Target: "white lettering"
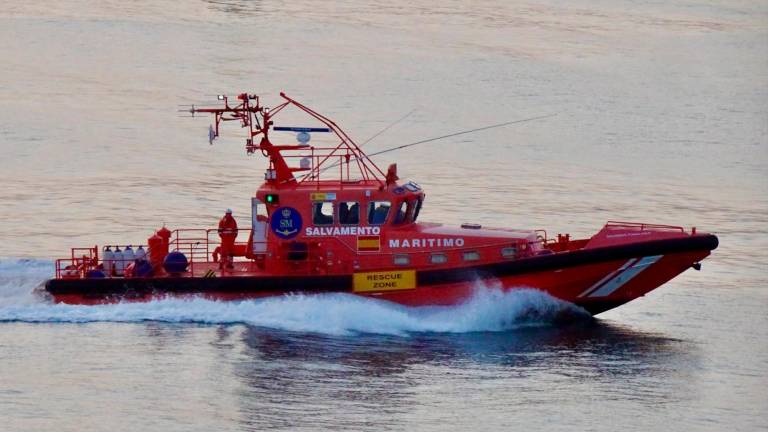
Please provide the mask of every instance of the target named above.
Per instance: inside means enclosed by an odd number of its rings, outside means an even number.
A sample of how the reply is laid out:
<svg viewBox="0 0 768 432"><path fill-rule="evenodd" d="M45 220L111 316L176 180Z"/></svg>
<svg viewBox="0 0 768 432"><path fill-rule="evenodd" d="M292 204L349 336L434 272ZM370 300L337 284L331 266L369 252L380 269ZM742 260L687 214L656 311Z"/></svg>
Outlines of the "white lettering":
<svg viewBox="0 0 768 432"><path fill-rule="evenodd" d="M305 236L349 236L372 235L380 235L381 231L381 227L369 227L347 226L340 227L309 227L305 228Z"/></svg>
<svg viewBox="0 0 768 432"><path fill-rule="evenodd" d="M389 239L389 248L429 248L433 249L459 247L463 247L466 243L464 238L420 238L415 239Z"/></svg>

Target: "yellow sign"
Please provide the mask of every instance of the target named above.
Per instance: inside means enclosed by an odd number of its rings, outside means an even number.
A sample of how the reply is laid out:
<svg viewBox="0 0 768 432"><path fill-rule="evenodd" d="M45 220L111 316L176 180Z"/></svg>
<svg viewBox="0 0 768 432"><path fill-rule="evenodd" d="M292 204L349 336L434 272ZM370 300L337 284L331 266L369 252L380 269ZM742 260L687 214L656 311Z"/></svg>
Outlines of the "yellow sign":
<svg viewBox="0 0 768 432"><path fill-rule="evenodd" d="M310 200L313 201L331 201L336 200L336 193L334 192L329 192L325 193L321 192L310 193Z"/></svg>
<svg viewBox="0 0 768 432"><path fill-rule="evenodd" d="M375 272L355 273L353 280L353 292L362 292L385 291L412 289L416 288L416 274L415 270L406 270L402 271L395 271Z"/></svg>

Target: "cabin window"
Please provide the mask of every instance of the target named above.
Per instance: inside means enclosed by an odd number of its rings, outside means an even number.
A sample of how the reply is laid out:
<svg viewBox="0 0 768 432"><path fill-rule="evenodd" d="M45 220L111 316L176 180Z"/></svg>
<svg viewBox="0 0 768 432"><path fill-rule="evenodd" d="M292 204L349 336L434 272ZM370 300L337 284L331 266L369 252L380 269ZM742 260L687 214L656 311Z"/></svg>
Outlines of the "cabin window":
<svg viewBox="0 0 768 432"><path fill-rule="evenodd" d="M410 256L406 254L395 254L393 257L393 263L396 265L409 265L410 263Z"/></svg>
<svg viewBox="0 0 768 432"><path fill-rule="evenodd" d="M414 211L413 219L414 223L417 219L419 215L423 202L424 198L423 196L419 198Z"/></svg>
<svg viewBox="0 0 768 432"><path fill-rule="evenodd" d="M476 261L480 259L480 255L479 252L475 251L467 251L462 254L462 257L464 261Z"/></svg>
<svg viewBox="0 0 768 432"><path fill-rule="evenodd" d="M416 212L416 208L417 208L419 204L419 200L417 199L413 199L413 200L408 201L406 223L410 223L415 221Z"/></svg>
<svg viewBox="0 0 768 432"><path fill-rule="evenodd" d="M369 203L368 212L368 221L369 225L381 225L385 223L391 206L391 202L387 201L374 201Z"/></svg>
<svg viewBox="0 0 768 432"><path fill-rule="evenodd" d="M433 264L443 264L447 262L448 258L446 254L442 253L432 253L430 257L430 263Z"/></svg>
<svg viewBox="0 0 768 432"><path fill-rule="evenodd" d="M517 248L515 247L506 247L501 249L501 253L502 257L507 258L513 258L516 256L517 252Z"/></svg>
<svg viewBox="0 0 768 432"><path fill-rule="evenodd" d="M343 225L355 225L359 224L360 220L359 215L359 204L356 202L340 202L339 205L339 223Z"/></svg>
<svg viewBox="0 0 768 432"><path fill-rule="evenodd" d="M313 223L316 225L329 225L333 224L334 220L333 214L334 212L333 206L333 202L314 202L313 205Z"/></svg>
<svg viewBox="0 0 768 432"><path fill-rule="evenodd" d="M404 223L406 219L408 212L408 207L409 203L405 201L402 201L399 206L393 222L396 225Z"/></svg>

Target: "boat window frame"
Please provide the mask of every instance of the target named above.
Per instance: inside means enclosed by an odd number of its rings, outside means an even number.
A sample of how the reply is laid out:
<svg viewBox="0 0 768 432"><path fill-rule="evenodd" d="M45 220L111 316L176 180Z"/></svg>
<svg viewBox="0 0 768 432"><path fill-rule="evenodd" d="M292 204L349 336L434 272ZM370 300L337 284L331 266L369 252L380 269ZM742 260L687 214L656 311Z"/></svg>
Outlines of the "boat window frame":
<svg viewBox="0 0 768 432"><path fill-rule="evenodd" d="M418 197L418 199L413 215L412 222L416 222L420 213L420 211L422 207L424 199L424 195Z"/></svg>
<svg viewBox="0 0 768 432"><path fill-rule="evenodd" d="M411 257L409 254L405 253L395 253L397 254L393 254L393 264L399 266L407 266L411 264Z"/></svg>
<svg viewBox="0 0 768 432"><path fill-rule="evenodd" d="M415 217L416 209L419 204L419 200L418 196L408 200L406 218L404 223L411 223L415 222Z"/></svg>
<svg viewBox="0 0 768 432"><path fill-rule="evenodd" d="M412 206L410 204L412 200L404 199L399 202L399 203L392 222L392 225L403 225L408 223L409 215ZM405 205L405 211L401 212L403 205ZM402 218L400 217L402 213Z"/></svg>
<svg viewBox="0 0 768 432"><path fill-rule="evenodd" d="M515 259L517 256L518 252L518 248L514 246L505 246L507 247L503 247L500 251L501 256L506 259Z"/></svg>
<svg viewBox="0 0 768 432"><path fill-rule="evenodd" d="M337 203L338 209L338 220L340 225L349 226L360 225L360 205L359 201L340 201ZM341 208L342 204L353 204L350 206L348 205L347 211L350 212L352 207L357 206L357 216L355 222L349 222L342 220L342 215ZM347 218L348 218L350 213L348 213Z"/></svg>
<svg viewBox="0 0 768 432"><path fill-rule="evenodd" d="M313 201L311 211L312 221L313 225L318 226L331 226L335 224L336 218L336 211L335 206L333 201L323 200L325 201ZM320 214L325 217L329 216L322 213L322 207L326 204L330 204L331 212L331 219L330 223L318 223L317 218L316 209L320 209Z"/></svg>
<svg viewBox="0 0 768 432"><path fill-rule="evenodd" d="M446 264L448 261L448 257L447 253L441 252L435 252L430 254L429 263L433 265L435 265ZM433 258L438 257L442 257L443 261L436 262Z"/></svg>
<svg viewBox="0 0 768 432"><path fill-rule="evenodd" d="M367 216L366 220L369 226L381 226L386 224L389 218L392 207L392 201L388 200L372 200L368 202ZM387 210L382 221L374 224L374 216L377 209L375 206L378 203L387 203Z"/></svg>
<svg viewBox="0 0 768 432"><path fill-rule="evenodd" d="M479 251L475 250L468 250L462 252L462 261L468 262L479 261L481 260L481 255ZM469 254L473 256L473 258L468 258Z"/></svg>

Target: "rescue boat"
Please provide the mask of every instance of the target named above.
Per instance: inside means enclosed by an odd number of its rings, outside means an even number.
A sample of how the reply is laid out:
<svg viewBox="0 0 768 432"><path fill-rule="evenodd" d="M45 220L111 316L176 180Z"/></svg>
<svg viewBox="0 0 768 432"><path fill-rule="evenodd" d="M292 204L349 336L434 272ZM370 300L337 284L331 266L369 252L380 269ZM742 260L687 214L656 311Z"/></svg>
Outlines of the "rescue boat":
<svg viewBox="0 0 768 432"><path fill-rule="evenodd" d="M700 262L718 246L717 236L676 226L629 222L609 222L589 238L572 238L568 233L551 236L544 230L516 230L468 224L454 227L418 220L426 195L419 183L399 180L395 163L383 172L350 136L331 120L280 92L281 102L270 109L262 105L259 96L243 93L231 105L227 96L218 96L224 106L212 108L191 107L191 114L213 114L214 122L209 129L210 143L217 138L223 122L235 121L248 131L245 148L248 154L260 152L268 161L263 183L250 200L251 211L245 228L223 221L219 227L160 229L139 245L112 244L106 247L73 248L68 257L56 260L55 277L45 283L44 290L56 303L93 304L196 296L218 300L238 300L295 293L349 293L413 306L458 304L470 298L479 285L492 285L503 289L534 288L598 314L638 298L690 268L700 270ZM276 118L289 109L307 116L311 126L275 125ZM294 134L297 142L273 144L274 135ZM312 136L323 134L324 143L310 144Z"/></svg>

